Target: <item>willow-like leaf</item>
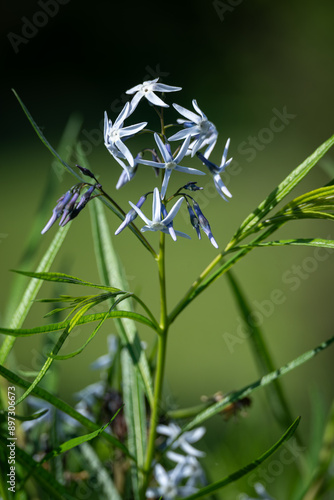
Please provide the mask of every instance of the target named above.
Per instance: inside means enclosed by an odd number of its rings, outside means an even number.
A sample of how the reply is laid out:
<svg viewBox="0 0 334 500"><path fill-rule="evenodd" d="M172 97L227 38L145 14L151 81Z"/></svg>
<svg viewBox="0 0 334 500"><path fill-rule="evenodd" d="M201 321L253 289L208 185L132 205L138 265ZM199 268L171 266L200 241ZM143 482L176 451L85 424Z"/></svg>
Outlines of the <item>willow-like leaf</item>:
<svg viewBox="0 0 334 500"><path fill-rule="evenodd" d="M104 290L115 295L126 292L114 287L103 285L91 283L69 275L63 273L55 272L41 272L39 273L16 270L12 270L14 272L28 276L34 278L46 281L60 282L70 284L75 284L85 286L89 286L95 288Z"/></svg>
<svg viewBox="0 0 334 500"><path fill-rule="evenodd" d="M308 173L334 144L334 134L326 141L310 156L300 165L294 170L274 189L242 223L229 244L228 248L233 246L252 232L253 228L279 203L289 194L292 190Z"/></svg>
<svg viewBox="0 0 334 500"><path fill-rule="evenodd" d="M330 240L318 238L296 238L298 239L279 240L264 242L252 243L249 245L242 245L235 247L235 251L236 250L249 247L255 248L256 247L281 246L304 246L324 248L334 249L334 240Z"/></svg>
<svg viewBox="0 0 334 500"><path fill-rule="evenodd" d="M108 428L111 423L116 417L118 413L123 409L120 407L108 423L96 430L88 434L82 435L75 438L69 440L63 443L56 448L47 453L39 463L39 468L44 463L55 457L60 455L76 447L97 437L104 431Z"/></svg>
<svg viewBox="0 0 334 500"><path fill-rule="evenodd" d="M46 409L28 416L20 415L16 413L15 414L15 420L18 420L23 422L28 421L36 420L42 417L46 414L47 414L49 410L47 409ZM0 412L0 416L4 415L7 419L8 411L1 410Z"/></svg>
<svg viewBox="0 0 334 500"><path fill-rule="evenodd" d="M89 430L94 431L100 430L100 426L93 422L66 403L46 390L40 387L34 387L31 392L35 396L47 402L55 408L61 411L75 420L84 426ZM30 383L20 377L16 374L4 367L0 365L0 375L13 384L24 389L28 389L30 387ZM118 448L127 456L133 460L135 460L125 445L116 438L107 432L103 431L100 435L108 442Z"/></svg>
<svg viewBox="0 0 334 500"><path fill-rule="evenodd" d="M286 441L292 437L300 421L300 417L298 417L291 425L283 435L272 447L259 457L252 462L248 464L244 467L224 478L201 489L194 494L187 497L186 496L187 500L194 500L205 496L211 494L224 487L236 481L258 467L267 459L277 451L282 445Z"/></svg>
<svg viewBox="0 0 334 500"><path fill-rule="evenodd" d="M33 335L46 333L54 331L58 331L68 327L70 321L65 321L46 325L29 329L20 329L0 328L0 334L4 334L15 337L24 337ZM127 318L136 321L150 327L154 330L156 329L154 324L150 320L144 316L140 314L129 311L111 311L107 317L110 318ZM82 317L77 321L77 325L81 325L86 324L103 319L106 313L97 313L95 314L88 314Z"/></svg>
<svg viewBox="0 0 334 500"><path fill-rule="evenodd" d="M327 348L334 342L334 336L322 343L315 348L304 353L292 361L278 369L264 376L255 382L232 394L226 396L220 401L214 404L201 412L182 429L182 433L200 425L205 421L223 410L228 405L251 394L253 392L261 387L264 387L308 361Z"/></svg>

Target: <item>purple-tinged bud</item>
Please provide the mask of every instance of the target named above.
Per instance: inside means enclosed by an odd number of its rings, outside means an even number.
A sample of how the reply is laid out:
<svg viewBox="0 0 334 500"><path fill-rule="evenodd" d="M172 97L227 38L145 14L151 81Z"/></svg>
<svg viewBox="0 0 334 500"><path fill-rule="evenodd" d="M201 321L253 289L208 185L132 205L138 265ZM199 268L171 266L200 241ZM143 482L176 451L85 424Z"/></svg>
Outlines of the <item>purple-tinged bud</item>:
<svg viewBox="0 0 334 500"><path fill-rule="evenodd" d="M67 216L74 210L76 201L79 196L80 192L79 191L75 191L72 197L68 203L64 207L61 219L59 223L60 226L64 226L69 220L69 218L67 221Z"/></svg>
<svg viewBox="0 0 334 500"><path fill-rule="evenodd" d="M212 245L216 248L218 248L218 245L212 234L210 225L208 221L202 212L197 202L193 201L193 206L194 210L199 222L199 224L201 228L205 233L208 237Z"/></svg>
<svg viewBox="0 0 334 500"><path fill-rule="evenodd" d="M98 182L96 178L92 172L87 168L85 167L81 167L80 165L76 165L77 169L78 167L82 173L87 176L93 179L97 182Z"/></svg>
<svg viewBox="0 0 334 500"><path fill-rule="evenodd" d="M202 190L205 188L198 186L197 187L197 182L192 181L190 182L189 182L180 189L184 189L192 191Z"/></svg>
<svg viewBox="0 0 334 500"><path fill-rule="evenodd" d="M41 232L41 234L45 234L61 215L63 210L65 206L71 198L72 194L72 190L68 190L61 198L59 198L56 206L53 210L52 216L44 228Z"/></svg>
<svg viewBox="0 0 334 500"><path fill-rule="evenodd" d="M201 239L200 226L199 220L189 203L187 206L190 218L190 221L192 225L196 230L198 238Z"/></svg>
<svg viewBox="0 0 334 500"><path fill-rule="evenodd" d="M137 213L134 209L131 209L126 215L124 220L122 223L115 232L115 235L117 235L134 220L135 220L138 214ZM136 204L137 208L141 208L145 201L146 201L147 195L143 195Z"/></svg>

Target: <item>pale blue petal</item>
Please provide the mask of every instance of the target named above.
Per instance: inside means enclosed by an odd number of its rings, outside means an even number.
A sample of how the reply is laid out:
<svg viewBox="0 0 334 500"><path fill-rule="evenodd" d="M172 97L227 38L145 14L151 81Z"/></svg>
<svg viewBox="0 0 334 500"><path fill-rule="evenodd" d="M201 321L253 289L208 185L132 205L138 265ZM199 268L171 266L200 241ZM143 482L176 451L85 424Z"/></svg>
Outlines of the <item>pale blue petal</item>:
<svg viewBox="0 0 334 500"><path fill-rule="evenodd" d="M129 126L123 128L119 130L119 136L121 137L125 137L131 135L133 135L142 130L147 124L147 122L143 122Z"/></svg>
<svg viewBox="0 0 334 500"><path fill-rule="evenodd" d="M144 222L149 226L151 223L151 222L144 214L136 205L129 201L129 203L131 206L137 213Z"/></svg>
<svg viewBox="0 0 334 500"><path fill-rule="evenodd" d="M205 173L199 170L193 168L180 166L179 165L175 167L175 170L185 173L187 173L197 175L206 175Z"/></svg>
<svg viewBox="0 0 334 500"><path fill-rule="evenodd" d="M158 168L165 168L165 163L161 163L149 160L141 159L136 161L141 164L147 165Z"/></svg>
<svg viewBox="0 0 334 500"><path fill-rule="evenodd" d="M160 151L163 158L166 163L173 161L173 158L167 149L165 145L162 141L160 137L156 132L154 135L154 136L156 143Z"/></svg>
<svg viewBox="0 0 334 500"><path fill-rule="evenodd" d="M161 191L161 199L164 199L167 189L169 180L171 175L172 171L171 169L165 169L165 172L163 181Z"/></svg>
<svg viewBox="0 0 334 500"><path fill-rule="evenodd" d="M179 91L183 89L180 87L172 86L164 84L158 83L154 85L154 91L165 92Z"/></svg>
<svg viewBox="0 0 334 500"><path fill-rule="evenodd" d="M183 202L184 198L182 197L176 202L170 211L168 215L165 219L162 220L162 223L166 226L171 223L174 218L179 210Z"/></svg>
<svg viewBox="0 0 334 500"><path fill-rule="evenodd" d="M115 143L115 144L117 147L125 157L131 167L134 167L134 160L132 155L130 151L120 139L118 139Z"/></svg>
<svg viewBox="0 0 334 500"><path fill-rule="evenodd" d="M169 107L169 105L167 104L157 96L151 91L149 91L144 94L148 101L157 106L165 107Z"/></svg>
<svg viewBox="0 0 334 500"><path fill-rule="evenodd" d="M157 187L155 188L154 189L153 195L152 210L152 222L161 222L161 204L159 191Z"/></svg>
<svg viewBox="0 0 334 500"><path fill-rule="evenodd" d="M189 147L191 137L192 136L188 135L182 145L177 155L174 160L177 164L182 160L186 153Z"/></svg>
<svg viewBox="0 0 334 500"><path fill-rule="evenodd" d="M174 103L173 106L178 112L192 122L196 123L197 125L200 121L200 117L191 111L179 105Z"/></svg>
<svg viewBox="0 0 334 500"><path fill-rule="evenodd" d="M114 123L114 128L116 129L120 128L122 124L127 117L129 113L130 105L128 101L123 108L121 112L117 118Z"/></svg>
<svg viewBox="0 0 334 500"><path fill-rule="evenodd" d="M185 233L181 232L176 230L175 233L177 236L184 237L188 239L191 239L191 237Z"/></svg>
<svg viewBox="0 0 334 500"><path fill-rule="evenodd" d="M213 178L214 179L214 183L217 190L220 195L221 196L227 201L225 197L226 196L230 198L232 197L232 195L224 184L222 180L219 175L220 174L216 174Z"/></svg>
<svg viewBox="0 0 334 500"><path fill-rule="evenodd" d="M194 108L202 118L202 120L207 120L207 117L206 116L201 110L198 106L197 102L194 98L192 102Z"/></svg>

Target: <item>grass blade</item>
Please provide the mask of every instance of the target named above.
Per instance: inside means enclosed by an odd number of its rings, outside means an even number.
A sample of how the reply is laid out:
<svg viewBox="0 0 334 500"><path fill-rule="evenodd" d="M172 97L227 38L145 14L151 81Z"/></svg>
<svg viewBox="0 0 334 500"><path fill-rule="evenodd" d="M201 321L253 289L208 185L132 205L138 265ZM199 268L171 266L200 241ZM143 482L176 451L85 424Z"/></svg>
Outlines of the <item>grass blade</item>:
<svg viewBox="0 0 334 500"><path fill-rule="evenodd" d="M23 323L32 305L33 301L36 297L39 290L42 285L42 282L35 279L31 279L9 325L9 329L18 329ZM49 270L63 242L70 227L70 223L67 226L59 228L55 236L37 268L37 272L45 272ZM8 337L7 335L2 344L0 350L0 364L4 364L5 361L15 342L15 337ZM2 331L1 333L7 333Z"/></svg>

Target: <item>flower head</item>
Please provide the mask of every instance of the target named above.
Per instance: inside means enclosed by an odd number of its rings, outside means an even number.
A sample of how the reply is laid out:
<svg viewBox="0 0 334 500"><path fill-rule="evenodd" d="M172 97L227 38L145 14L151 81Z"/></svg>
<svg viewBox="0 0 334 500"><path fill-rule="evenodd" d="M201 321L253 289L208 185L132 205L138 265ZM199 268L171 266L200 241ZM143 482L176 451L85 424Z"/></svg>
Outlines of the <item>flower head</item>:
<svg viewBox="0 0 334 500"><path fill-rule="evenodd" d="M178 153L174 158L170 150L169 144L164 144L161 139L159 135L155 132L154 137L163 159L163 162L156 162L148 160L140 159L138 161L139 163L151 166L157 168L161 168L165 170L164 178L163 180L161 192L161 198L164 199L167 189L168 184L172 171L175 170L180 172L193 174L200 175L206 175L201 171L193 168L185 167L178 164L180 163L186 154L191 140L190 136L185 139Z"/></svg>
<svg viewBox="0 0 334 500"><path fill-rule="evenodd" d="M170 141L174 141L183 139L187 137L190 137L194 139L189 148L192 158L198 150L207 145L207 148L204 154L205 157L208 158L216 143L218 135L217 129L213 123L209 121L205 115L198 106L197 101L194 99L192 103L195 110L199 114L196 114L177 104L173 104L174 108L187 119L177 119L178 123L183 124L184 128L169 138Z"/></svg>
<svg viewBox="0 0 334 500"><path fill-rule="evenodd" d="M153 93L157 91L160 92L172 92L182 90L182 88L159 83L158 82L159 78L149 81L145 81L141 84L137 85L126 91L127 94L135 94L131 101L131 112L133 112L136 108L141 99L144 97L151 103L155 105L165 107L170 107Z"/></svg>
<svg viewBox="0 0 334 500"><path fill-rule="evenodd" d="M198 158L202 161L203 164L207 166L213 178L216 189L220 196L227 201L226 197L232 197L232 195L224 184L220 176L220 175L226 168L231 162L233 158L227 160L228 150L230 142L230 139L228 139L225 146L220 166L216 165L207 159L202 153L198 152L197 153Z"/></svg>
<svg viewBox="0 0 334 500"><path fill-rule="evenodd" d="M131 114L130 104L126 103L124 107L114 123L113 125L110 119L109 120L106 111L104 117L104 143L108 150L120 165L126 170L127 168L122 159L126 159L131 167L134 167L134 160L130 151L121 139L131 137L144 128L147 124L147 122L142 122L131 126L123 127L124 120Z"/></svg>
<svg viewBox="0 0 334 500"><path fill-rule="evenodd" d="M148 231L161 231L165 233L170 233L169 226L178 212L183 201L183 198L180 198L174 205L166 217L162 218L162 213L160 196L158 188L155 188L153 193L152 214L152 221L149 220L138 207L131 202L129 202L132 207L137 213L144 221L146 225L141 228L141 232ZM175 231L175 232L172 236L175 242L176 238L176 235L191 238L187 235L179 231Z"/></svg>

